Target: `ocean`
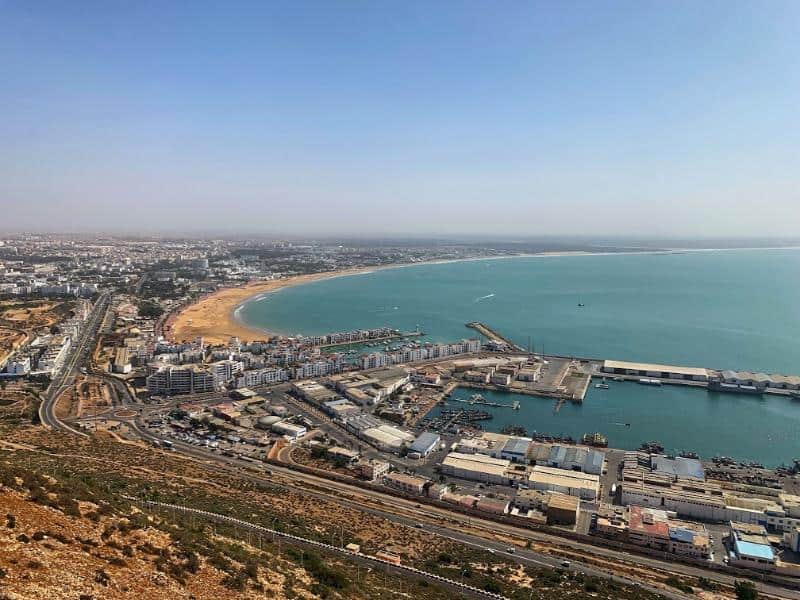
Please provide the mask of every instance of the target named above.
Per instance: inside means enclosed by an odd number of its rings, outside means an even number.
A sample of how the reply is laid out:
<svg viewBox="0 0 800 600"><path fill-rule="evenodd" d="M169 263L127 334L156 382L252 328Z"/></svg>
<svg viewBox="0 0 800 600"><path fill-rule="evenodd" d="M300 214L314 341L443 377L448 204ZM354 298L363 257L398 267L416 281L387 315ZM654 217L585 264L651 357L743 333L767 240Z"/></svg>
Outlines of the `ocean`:
<svg viewBox="0 0 800 600"><path fill-rule="evenodd" d="M389 269L286 288L245 304L238 315L248 324L278 332L310 334L387 325L405 330L423 329L428 340L445 341L475 336L464 324L470 321L482 321L526 347L552 354L800 375L800 250L786 249L530 257L423 265ZM706 391L665 386L658 388L616 383L608 390L592 389L582 406L567 405L554 415L551 401L521 396L522 408L508 417L532 431L578 435L591 431L602 431L613 447L634 448L644 441L659 440L671 451L692 450L709 457L718 454L775 465L800 456L800 402L770 397L758 398L711 394ZM496 430L503 426L502 413L484 426ZM613 424L630 423L630 428Z"/></svg>

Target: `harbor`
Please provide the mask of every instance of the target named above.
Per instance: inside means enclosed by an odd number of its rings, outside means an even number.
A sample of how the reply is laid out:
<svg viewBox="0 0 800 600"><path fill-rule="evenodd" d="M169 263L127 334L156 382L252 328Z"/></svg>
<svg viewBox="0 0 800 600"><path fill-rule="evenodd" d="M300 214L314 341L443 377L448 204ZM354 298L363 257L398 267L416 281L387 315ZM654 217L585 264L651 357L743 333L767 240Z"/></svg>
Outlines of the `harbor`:
<svg viewBox="0 0 800 600"><path fill-rule="evenodd" d="M497 391L482 391L481 395L489 401L507 405L516 400L520 402L520 410L513 411L506 407L481 406L482 410L491 414L492 418L481 421L481 429L500 433L506 427L523 427L529 436L546 434L558 438L579 440L588 432L599 432L609 447L634 450L647 440L659 440L666 452L675 455L691 450L704 458L724 456L740 461L755 461L771 467L791 463L798 453L797 432L800 428L800 413L797 409L797 402L786 396L776 396L768 399L746 395L714 393L702 387L669 385L660 387L644 386L632 380L616 381L608 378L609 390L591 387L583 404L564 403L556 413L557 401ZM467 400L473 391L463 388L453 390L453 397ZM434 407L427 416L434 420L443 408L452 408L449 399L448 405ZM758 424L757 434L753 424Z"/></svg>

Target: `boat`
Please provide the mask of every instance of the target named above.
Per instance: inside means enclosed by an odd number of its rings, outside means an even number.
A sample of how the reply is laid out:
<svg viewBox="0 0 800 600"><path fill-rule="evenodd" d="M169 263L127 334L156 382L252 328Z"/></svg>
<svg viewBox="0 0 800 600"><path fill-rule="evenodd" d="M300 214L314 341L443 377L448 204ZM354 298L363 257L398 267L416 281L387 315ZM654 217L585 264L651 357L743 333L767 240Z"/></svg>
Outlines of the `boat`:
<svg viewBox="0 0 800 600"><path fill-rule="evenodd" d="M659 442L655 441L651 441L642 443L639 449L646 452L653 454L663 454L664 450L664 446Z"/></svg>
<svg viewBox="0 0 800 600"><path fill-rule="evenodd" d="M609 389L609 384L605 383L596 383L594 387L598 389Z"/></svg>
<svg viewBox="0 0 800 600"><path fill-rule="evenodd" d="M734 393L752 395L763 395L763 390L755 386L740 384L725 383L720 381L715 380L708 383L708 391Z"/></svg>
<svg viewBox="0 0 800 600"><path fill-rule="evenodd" d="M679 456L683 458L699 460L699 455L694 452L688 451L684 451L680 453L679 452Z"/></svg>
<svg viewBox="0 0 800 600"><path fill-rule="evenodd" d="M583 307L586 305L583 303L578 303L578 307Z"/></svg>
<svg viewBox="0 0 800 600"><path fill-rule="evenodd" d="M800 400L800 391L793 391L790 393L790 397L795 400Z"/></svg>
<svg viewBox="0 0 800 600"><path fill-rule="evenodd" d="M595 447L608 447L608 441L606 437L598 432L593 433L587 433L582 436L581 441L582 444Z"/></svg>
<svg viewBox="0 0 800 600"><path fill-rule="evenodd" d="M616 376L612 378L613 381L618 382L624 382L625 380L624 378L619 376Z"/></svg>
<svg viewBox="0 0 800 600"><path fill-rule="evenodd" d="M651 378L640 378L639 380L638 378L638 383L645 385L661 386L663 382L659 379Z"/></svg>

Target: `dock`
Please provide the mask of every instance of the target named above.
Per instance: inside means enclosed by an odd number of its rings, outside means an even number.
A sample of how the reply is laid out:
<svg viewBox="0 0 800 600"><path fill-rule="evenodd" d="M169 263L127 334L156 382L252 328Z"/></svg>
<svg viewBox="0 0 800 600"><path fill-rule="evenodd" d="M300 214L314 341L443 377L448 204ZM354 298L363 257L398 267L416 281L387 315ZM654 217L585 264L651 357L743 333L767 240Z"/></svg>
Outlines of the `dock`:
<svg viewBox="0 0 800 600"><path fill-rule="evenodd" d="M412 332L403 332L386 336L371 338L366 338L362 340L351 341L347 341L316 345L316 347L323 349L343 346L364 345L371 343L396 341L402 339L425 336L425 332L421 331L414 331Z"/></svg>
<svg viewBox="0 0 800 600"><path fill-rule="evenodd" d="M527 350L516 344L510 339L489 327L488 325L480 322L469 322L464 325L469 328L473 329L485 337L496 342L504 343L513 350L523 352L527 352Z"/></svg>
<svg viewBox="0 0 800 600"><path fill-rule="evenodd" d="M452 397L447 400L466 404L475 405L479 405L495 407L501 407L510 408L513 410L519 410L520 406L520 401L515 401L510 404L496 402L487 400L482 398L478 399L471 398L469 399L452 398Z"/></svg>

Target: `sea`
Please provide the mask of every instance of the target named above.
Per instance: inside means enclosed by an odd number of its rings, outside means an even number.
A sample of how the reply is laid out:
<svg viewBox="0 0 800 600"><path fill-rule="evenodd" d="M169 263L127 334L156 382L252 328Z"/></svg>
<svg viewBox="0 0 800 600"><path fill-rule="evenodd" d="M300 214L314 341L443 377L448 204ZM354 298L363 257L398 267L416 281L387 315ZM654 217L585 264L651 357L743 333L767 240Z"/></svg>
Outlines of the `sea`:
<svg viewBox="0 0 800 600"><path fill-rule="evenodd" d="M247 324L286 334L319 334L333 331L389 326L408 331L423 329L429 341L451 341L476 335L464 324L480 320L525 347L548 354L800 375L800 249L720 250L521 257L406 266L313 282L263 295L243 305L238 316ZM522 409L489 408L495 417L482 425L495 431L507 424L521 425L530 431L579 437L584 433L598 431L607 436L611 447L631 449L646 441L660 441L669 452L694 451L706 458L723 455L773 466L800 458L800 401L771 396L757 397L722 394L675 386L652 387L611 381L609 390L591 388L582 406L567 404L556 412L554 402L541 398L503 394L503 401L520 400Z"/></svg>

